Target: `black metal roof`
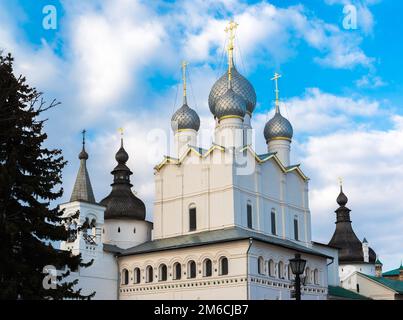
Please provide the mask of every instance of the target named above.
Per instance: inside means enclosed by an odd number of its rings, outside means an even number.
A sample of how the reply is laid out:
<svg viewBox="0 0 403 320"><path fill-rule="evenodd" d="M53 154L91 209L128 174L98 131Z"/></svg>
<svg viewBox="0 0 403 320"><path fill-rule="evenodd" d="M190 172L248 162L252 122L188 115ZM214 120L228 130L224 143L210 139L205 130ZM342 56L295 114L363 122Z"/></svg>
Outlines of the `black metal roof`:
<svg viewBox="0 0 403 320"><path fill-rule="evenodd" d="M270 244L279 246L300 252L332 259L333 258L315 250L289 240L267 235L248 229L237 227L232 227L210 231L206 231L184 235L150 241L144 243L134 247L124 250L121 254L122 256L133 255L152 252L190 247L220 243L241 240L252 239Z"/></svg>
<svg viewBox="0 0 403 320"><path fill-rule="evenodd" d="M123 139L122 139L120 148L116 154L115 158L118 164L111 173L114 175L114 182L111 184L112 188L111 193L100 202L100 204L106 207L104 219L125 219L125 218L141 220L145 220L146 212L145 206L142 200L135 196L131 189L132 185L130 182L130 176L132 173L126 165L126 163L129 157L123 146Z"/></svg>
<svg viewBox="0 0 403 320"><path fill-rule="evenodd" d="M350 209L345 206L347 204L348 200L347 196L343 193L342 187L341 187L339 196L337 198L337 202L340 207L335 211L337 215L336 228L334 233L328 245L334 246L339 248L339 264L358 263L364 263L364 259L362 243L358 238L353 230L350 218ZM376 254L372 248L369 248L369 263L375 263L376 258Z"/></svg>

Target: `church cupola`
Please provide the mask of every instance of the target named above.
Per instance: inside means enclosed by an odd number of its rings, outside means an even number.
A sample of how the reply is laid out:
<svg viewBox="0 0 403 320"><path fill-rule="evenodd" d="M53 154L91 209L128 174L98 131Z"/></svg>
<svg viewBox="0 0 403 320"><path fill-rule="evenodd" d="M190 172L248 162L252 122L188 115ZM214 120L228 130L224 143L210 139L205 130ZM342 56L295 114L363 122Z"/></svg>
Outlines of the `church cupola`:
<svg viewBox="0 0 403 320"><path fill-rule="evenodd" d="M209 95L208 102L210 110L214 117L219 118L222 116L222 106L217 106L218 100L228 92L228 72L231 76L231 85L233 92L242 97L246 104L244 113L247 117L251 117L256 105L256 93L251 83L242 75L238 72L235 66L233 56L235 34L235 30L238 24L231 20L225 31L229 33L228 54L228 62L229 70L216 81L211 90Z"/></svg>
<svg viewBox="0 0 403 320"><path fill-rule="evenodd" d="M373 249L368 246L368 243L365 238L363 242L360 241L356 235L352 227L352 223L350 219L350 214L351 210L346 206L348 199L343 190L341 183L340 184L340 192L336 200L339 206L339 207L336 211L336 228L331 240L330 239L329 245L339 248L339 264L368 263L374 264L376 259L376 255Z"/></svg>
<svg viewBox="0 0 403 320"><path fill-rule="evenodd" d="M92 203L96 203L88 172L86 162L89 158L88 154L85 149L85 136L86 130L83 130L82 134L83 136L82 145L82 149L79 155L80 165L79 169L70 199L70 202L77 201L82 201Z"/></svg>
<svg viewBox="0 0 403 320"><path fill-rule="evenodd" d="M189 107L187 103L186 78L186 68L187 64L185 61L182 64L183 96L183 104L173 115L171 119L171 127L174 133L175 145L175 153L179 158L189 145L197 145L197 133L200 127L200 119L196 111Z"/></svg>
<svg viewBox="0 0 403 320"><path fill-rule="evenodd" d="M243 147L246 143L245 130L250 127L250 117L256 105L256 95L254 90L250 83L242 76L237 72L234 66L233 56L235 33L237 25L234 21L231 21L225 31L229 33L227 52L228 56L228 66L227 73L222 76L212 87L209 97L209 107L216 120L215 139L215 143L228 148L236 148Z"/></svg>
<svg viewBox="0 0 403 320"><path fill-rule="evenodd" d="M292 140L293 134L293 129L291 124L286 118L281 115L279 101L278 79L282 76L276 73L273 78L271 79L275 81L275 91L276 95L275 106L275 114L266 124L264 130L264 136L270 153L275 152L285 167L289 166L290 162L290 145Z"/></svg>
<svg viewBox="0 0 403 320"><path fill-rule="evenodd" d="M113 183L111 184L112 189L110 194L99 203L106 207L104 219L131 219L144 220L146 215L144 202L135 196L131 189L132 185L130 182L130 177L132 174L131 170L127 167L126 162L128 161L129 157L123 145L123 138L122 136L120 149L116 153L115 158L118 164L111 173L114 177Z"/></svg>

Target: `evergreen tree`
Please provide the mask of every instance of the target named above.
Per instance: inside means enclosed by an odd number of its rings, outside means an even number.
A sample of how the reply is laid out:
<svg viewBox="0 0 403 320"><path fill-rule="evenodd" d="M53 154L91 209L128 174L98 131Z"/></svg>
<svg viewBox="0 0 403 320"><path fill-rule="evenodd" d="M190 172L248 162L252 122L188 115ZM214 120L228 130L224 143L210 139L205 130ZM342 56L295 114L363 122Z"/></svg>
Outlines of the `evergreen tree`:
<svg viewBox="0 0 403 320"><path fill-rule="evenodd" d="M49 150L42 145L48 136L43 131L45 120L40 119L45 111L57 105L55 101L49 104L45 103L40 92L26 84L26 79L21 76L17 78L13 73L13 59L9 53L6 57L0 52L0 218L0 299L90 299L95 293L85 297L74 286L78 280L67 282L66 277L70 274L70 270L76 270L80 267L87 267L93 262L83 263L80 255L74 255L70 252L56 249L52 243L67 240L75 232L65 227L66 218L62 217L63 213L58 207L52 208L50 202L60 198L64 190L60 187L62 177L61 172L66 163L61 154L61 150ZM46 265L55 266L59 271L57 275L56 288L50 288L43 270Z"/></svg>

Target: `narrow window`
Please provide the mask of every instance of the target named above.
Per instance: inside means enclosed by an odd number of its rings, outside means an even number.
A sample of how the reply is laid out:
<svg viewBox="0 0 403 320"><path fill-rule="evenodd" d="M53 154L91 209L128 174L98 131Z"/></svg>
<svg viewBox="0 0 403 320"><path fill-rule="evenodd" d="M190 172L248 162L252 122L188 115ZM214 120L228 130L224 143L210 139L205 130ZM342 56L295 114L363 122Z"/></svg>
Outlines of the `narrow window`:
<svg viewBox="0 0 403 320"><path fill-rule="evenodd" d="M360 288L358 282L356 285L357 292L359 293L360 292Z"/></svg>
<svg viewBox="0 0 403 320"><path fill-rule="evenodd" d="M288 280L292 280L293 275L290 263L288 266L287 274L288 272Z"/></svg>
<svg viewBox="0 0 403 320"><path fill-rule="evenodd" d="M140 270L139 268L135 268L134 271L134 283L136 284L140 283Z"/></svg>
<svg viewBox="0 0 403 320"><path fill-rule="evenodd" d="M271 231L273 235L276 235L276 213L274 209L272 209L271 214Z"/></svg>
<svg viewBox="0 0 403 320"><path fill-rule="evenodd" d="M295 217L294 222L294 236L295 240L297 240L298 242L299 238L298 225L298 221Z"/></svg>
<svg viewBox="0 0 403 320"><path fill-rule="evenodd" d="M167 279L167 266L165 264L161 264L159 267L159 281L166 281Z"/></svg>
<svg viewBox="0 0 403 320"><path fill-rule="evenodd" d="M264 261L263 257L259 257L258 260L258 274L259 274L263 275L264 273Z"/></svg>
<svg viewBox="0 0 403 320"><path fill-rule="evenodd" d="M196 278L196 265L195 261L191 260L190 262L189 260L188 267L188 278Z"/></svg>
<svg viewBox="0 0 403 320"><path fill-rule="evenodd" d="M314 281L315 285L319 285L320 284L319 279L319 273L318 269L315 269L314 272Z"/></svg>
<svg viewBox="0 0 403 320"><path fill-rule="evenodd" d="M180 280L181 278L181 264L178 262L174 264L174 280Z"/></svg>
<svg viewBox="0 0 403 320"><path fill-rule="evenodd" d="M305 272L305 280L306 284L310 284L311 283L311 279L309 278L311 278L310 269L309 267L306 267Z"/></svg>
<svg viewBox="0 0 403 320"><path fill-rule="evenodd" d="M212 276L212 261L209 259L205 259L203 264L204 270L204 275L205 277L209 277Z"/></svg>
<svg viewBox="0 0 403 320"><path fill-rule="evenodd" d="M274 277L275 275L275 264L273 260L270 260L268 266L269 272L269 276Z"/></svg>
<svg viewBox="0 0 403 320"><path fill-rule="evenodd" d="M129 282L129 273L127 269L123 269L122 272L122 281L123 279L122 283L123 285L127 285Z"/></svg>
<svg viewBox="0 0 403 320"><path fill-rule="evenodd" d="M134 228L133 231L134 235L136 232L136 228Z"/></svg>
<svg viewBox="0 0 403 320"><path fill-rule="evenodd" d="M118 228L118 232L119 234L121 230L119 226Z"/></svg>
<svg viewBox="0 0 403 320"><path fill-rule="evenodd" d="M228 273L228 259L225 257L221 257L220 262L220 275L227 275Z"/></svg>
<svg viewBox="0 0 403 320"><path fill-rule="evenodd" d="M147 266L146 271L146 282L149 282L147 283L153 282L153 268L151 266Z"/></svg>
<svg viewBox="0 0 403 320"><path fill-rule="evenodd" d="M191 207L189 210L189 231L195 231L197 227L196 214L196 207Z"/></svg>
<svg viewBox="0 0 403 320"><path fill-rule="evenodd" d="M280 279L284 279L284 264L281 260L278 265L278 275Z"/></svg>
<svg viewBox="0 0 403 320"><path fill-rule="evenodd" d="M252 206L249 202L247 205L247 224L248 228L252 229L253 224L252 223Z"/></svg>

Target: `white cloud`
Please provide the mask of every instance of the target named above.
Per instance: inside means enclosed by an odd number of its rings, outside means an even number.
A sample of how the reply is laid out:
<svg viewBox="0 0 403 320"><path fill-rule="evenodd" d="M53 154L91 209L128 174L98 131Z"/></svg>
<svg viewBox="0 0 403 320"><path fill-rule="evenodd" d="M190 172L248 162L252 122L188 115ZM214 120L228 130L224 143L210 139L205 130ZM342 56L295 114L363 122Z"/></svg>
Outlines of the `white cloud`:
<svg viewBox="0 0 403 320"><path fill-rule="evenodd" d="M381 77L370 74L372 73L365 75L359 79L355 82L358 87L363 88L368 88L373 89L385 86L387 85L387 83L383 81Z"/></svg>

